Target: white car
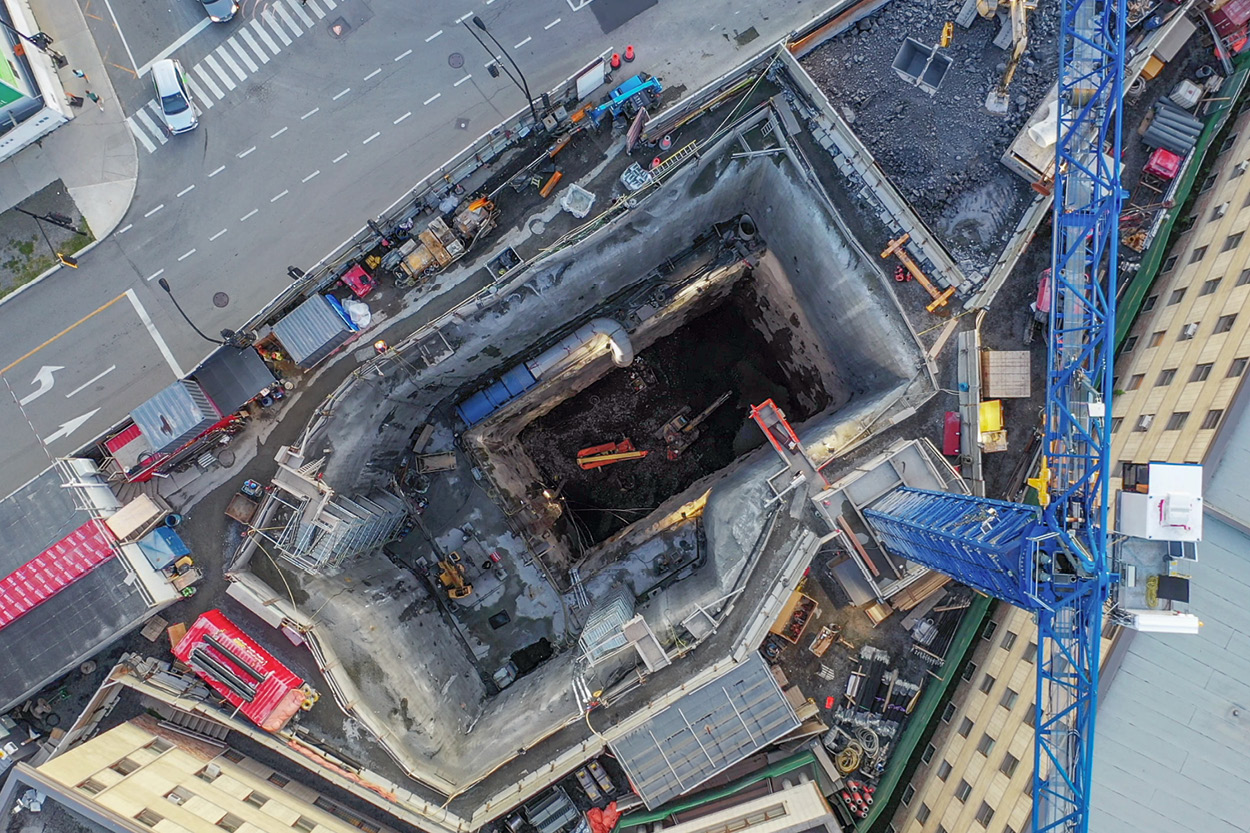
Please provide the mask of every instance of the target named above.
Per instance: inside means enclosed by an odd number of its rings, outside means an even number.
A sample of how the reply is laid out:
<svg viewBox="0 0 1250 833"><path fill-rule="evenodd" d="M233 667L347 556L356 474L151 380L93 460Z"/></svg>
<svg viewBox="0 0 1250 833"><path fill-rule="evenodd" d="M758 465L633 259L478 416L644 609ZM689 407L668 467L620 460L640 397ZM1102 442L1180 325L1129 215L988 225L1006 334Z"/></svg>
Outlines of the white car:
<svg viewBox="0 0 1250 833"><path fill-rule="evenodd" d="M162 118L169 133L178 134L192 130L197 126L198 120L187 84L185 74L179 62L174 59L164 59L153 64L151 71Z"/></svg>
<svg viewBox="0 0 1250 833"><path fill-rule="evenodd" d="M200 0L210 20L214 22L227 22L233 18L239 8L239 4L234 0Z"/></svg>

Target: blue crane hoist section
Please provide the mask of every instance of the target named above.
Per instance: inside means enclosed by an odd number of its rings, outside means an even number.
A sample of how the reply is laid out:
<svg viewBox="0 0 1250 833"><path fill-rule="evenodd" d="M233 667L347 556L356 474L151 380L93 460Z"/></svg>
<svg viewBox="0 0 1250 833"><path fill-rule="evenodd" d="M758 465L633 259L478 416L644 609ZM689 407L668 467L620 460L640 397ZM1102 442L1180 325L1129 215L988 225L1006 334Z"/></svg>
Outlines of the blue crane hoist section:
<svg viewBox="0 0 1250 833"><path fill-rule="evenodd" d="M942 493L899 489L864 513L887 549L1037 614L1039 631L1033 830L1087 833L1102 611L1113 580L1108 567L1106 530L1110 472L1109 429L1115 312L1115 279L1118 272L1118 220L1124 196L1120 183L1121 122L1118 104L1123 100L1125 0L1061 0L1058 133L1054 175L1051 302L1049 330L1044 459L1048 480L1042 509Z"/></svg>

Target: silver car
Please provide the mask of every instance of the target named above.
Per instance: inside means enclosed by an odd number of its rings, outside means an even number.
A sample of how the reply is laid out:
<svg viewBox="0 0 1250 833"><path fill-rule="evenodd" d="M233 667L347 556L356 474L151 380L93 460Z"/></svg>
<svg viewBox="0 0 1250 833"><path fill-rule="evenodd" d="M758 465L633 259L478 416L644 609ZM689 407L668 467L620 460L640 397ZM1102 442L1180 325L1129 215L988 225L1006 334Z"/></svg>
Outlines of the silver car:
<svg viewBox="0 0 1250 833"><path fill-rule="evenodd" d="M214 22L225 22L231 20L239 8L238 0L200 0L210 20Z"/></svg>
<svg viewBox="0 0 1250 833"><path fill-rule="evenodd" d="M151 70L160 112L166 127L173 135L193 130L198 124L196 113L181 65L176 59L164 59L153 64Z"/></svg>

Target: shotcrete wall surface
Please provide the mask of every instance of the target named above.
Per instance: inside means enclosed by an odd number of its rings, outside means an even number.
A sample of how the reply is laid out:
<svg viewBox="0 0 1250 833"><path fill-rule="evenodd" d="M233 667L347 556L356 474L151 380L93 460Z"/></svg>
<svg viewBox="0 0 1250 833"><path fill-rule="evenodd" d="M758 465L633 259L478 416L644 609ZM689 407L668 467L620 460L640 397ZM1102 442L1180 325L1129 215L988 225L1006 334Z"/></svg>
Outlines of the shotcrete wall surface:
<svg viewBox="0 0 1250 833"><path fill-rule="evenodd" d="M886 287L883 269L853 241L801 165L788 153L734 160L736 137L728 136L612 223L522 273L482 307L441 331L456 352L432 368L396 367L386 377L364 377L339 398L307 449L314 456L329 451L325 481L349 497L389 483L396 457L411 430L430 419L447 426L451 406L507 368L534 357L574 328L599 315L628 322L613 306L627 289L717 224L749 212L767 249L752 269L756 295L774 306L760 312L760 324L797 351L794 371L816 367L827 390L840 392L835 404L795 428L818 460L861 441L933 395L935 381L914 333ZM317 620L337 624L317 631L349 664L328 673L350 673L362 695L358 705L392 728L386 743L409 772L432 771L431 781L466 789L498 768L491 782L531 770L537 761L551 761L590 738L570 693L570 652L558 656L498 696L489 697L468 660L456 661L457 637L427 606L397 597L412 590L401 568L369 558L335 576L294 576L300 605L315 606ZM781 467L771 448L762 448L689 489L691 500L711 488L704 513L708 558L706 567L651 599L644 612L662 636L697 604L712 604L732 589L763 556L757 549L767 522L768 478ZM723 638L682 658L672 672L691 676L728 656ZM607 347L575 376L585 385L612 369ZM618 708L641 707L659 692L645 686L618 702ZM546 739L545 749L527 768L509 760ZM541 384L525 396L542 402L553 390ZM371 663L360 654L375 649L385 652ZM370 587L350 579L355 572L370 577ZM502 515L479 521L505 526Z"/></svg>

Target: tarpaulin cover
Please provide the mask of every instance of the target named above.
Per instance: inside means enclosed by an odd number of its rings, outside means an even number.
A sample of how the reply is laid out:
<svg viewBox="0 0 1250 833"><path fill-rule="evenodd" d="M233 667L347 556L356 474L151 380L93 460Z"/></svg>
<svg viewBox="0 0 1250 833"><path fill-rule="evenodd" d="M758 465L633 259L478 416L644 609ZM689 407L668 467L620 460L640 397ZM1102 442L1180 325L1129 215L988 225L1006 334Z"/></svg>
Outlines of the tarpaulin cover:
<svg viewBox="0 0 1250 833"><path fill-rule="evenodd" d="M156 529L148 535L138 541L138 545L149 563L155 570L162 570L173 565L177 560L189 554L190 550L173 528L161 526Z"/></svg>
<svg viewBox="0 0 1250 833"><path fill-rule="evenodd" d="M7 626L117 554L112 544L113 536L101 521L91 520L79 527L0 581L0 628Z"/></svg>
<svg viewBox="0 0 1250 833"><path fill-rule="evenodd" d="M221 414L229 414L238 410L275 382L275 376L254 348L237 349L230 347L221 347L203 365L191 374Z"/></svg>
<svg viewBox="0 0 1250 833"><path fill-rule="evenodd" d="M296 365L302 368L311 368L352 337L354 330L340 304L335 299L316 294L307 299L286 316L274 324L273 332Z"/></svg>
<svg viewBox="0 0 1250 833"><path fill-rule="evenodd" d="M264 730L273 732L281 730L300 708L305 698L304 681L262 648L218 610L214 609L201 615L173 650L176 657L188 665L222 697ZM243 697L193 658L193 654L210 657L213 662L229 670L236 679L242 681L248 698Z"/></svg>

